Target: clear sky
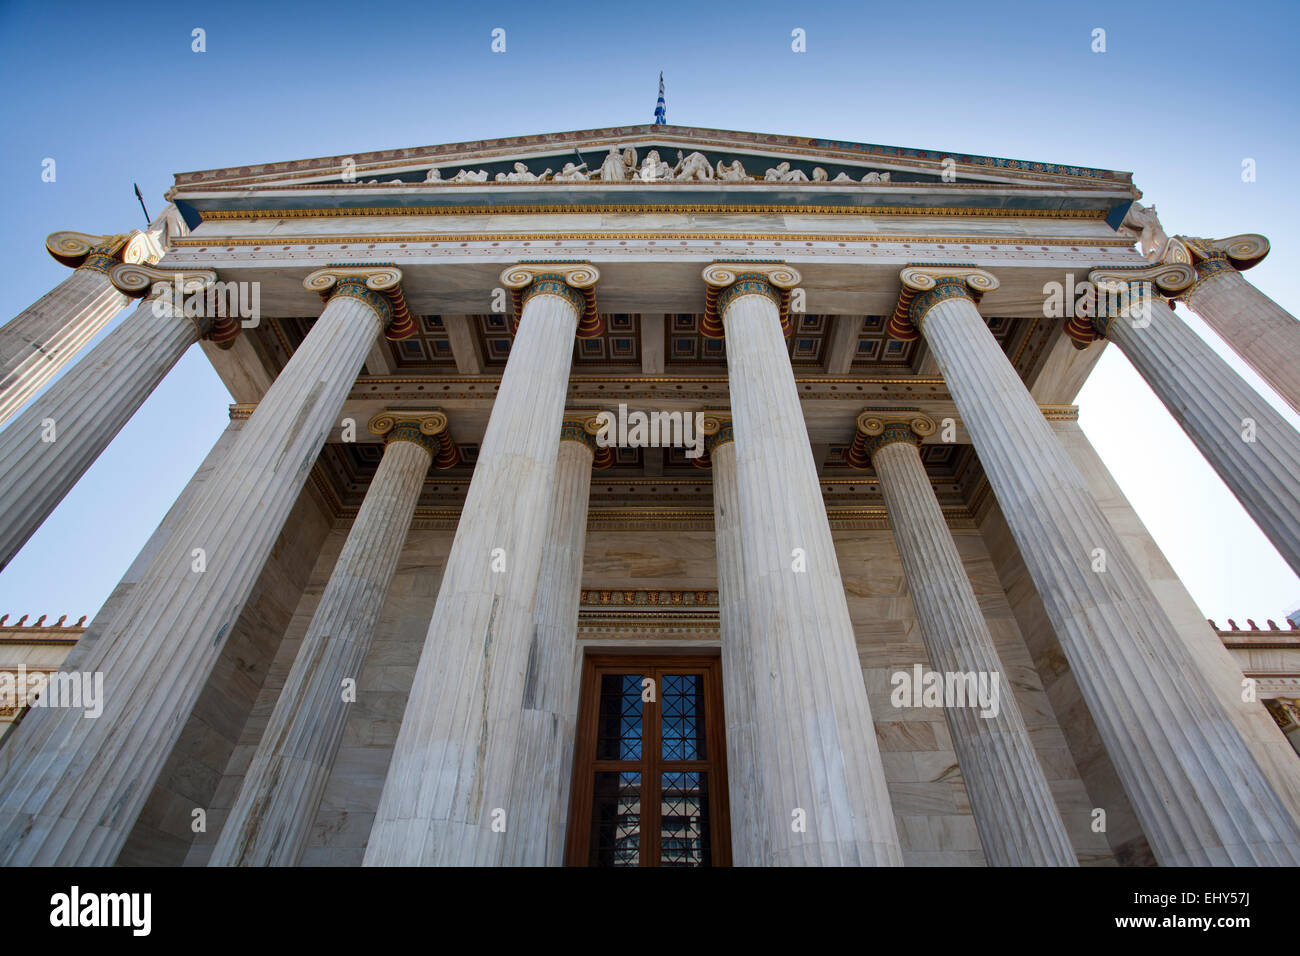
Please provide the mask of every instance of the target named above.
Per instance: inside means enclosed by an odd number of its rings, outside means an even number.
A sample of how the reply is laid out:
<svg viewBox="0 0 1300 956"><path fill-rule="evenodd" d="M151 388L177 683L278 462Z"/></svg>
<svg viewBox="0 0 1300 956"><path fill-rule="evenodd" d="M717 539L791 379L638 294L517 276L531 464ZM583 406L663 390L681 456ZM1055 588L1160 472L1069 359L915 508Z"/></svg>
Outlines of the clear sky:
<svg viewBox="0 0 1300 956"><path fill-rule="evenodd" d="M1270 237L1274 252L1247 277L1293 313L1300 312L1300 235L1293 175L1297 144L1297 3L955 2L548 4L535 3L260 3L0 3L2 262L0 321L7 321L67 276L42 245L56 229L111 234L144 225L131 183L138 182L154 215L175 172L493 137L652 122L659 70L665 72L669 123L812 136L1130 170L1169 232L1216 237L1254 231ZM189 352L0 577L0 613L93 615L227 423L228 395L197 347ZM1079 397L1083 427L1207 617L1278 618L1300 604L1300 584L1120 353L1111 347ZM1283 405L1192 315L1192 325L1280 409ZM506 30L505 53L490 50L495 28ZM806 53L790 49L795 28L806 32ZM206 52L192 51L193 29L205 30ZM1106 52L1091 51L1096 28L1105 30ZM1256 182L1241 181L1246 158L1255 160ZM41 181L46 158L55 159L56 181Z"/></svg>

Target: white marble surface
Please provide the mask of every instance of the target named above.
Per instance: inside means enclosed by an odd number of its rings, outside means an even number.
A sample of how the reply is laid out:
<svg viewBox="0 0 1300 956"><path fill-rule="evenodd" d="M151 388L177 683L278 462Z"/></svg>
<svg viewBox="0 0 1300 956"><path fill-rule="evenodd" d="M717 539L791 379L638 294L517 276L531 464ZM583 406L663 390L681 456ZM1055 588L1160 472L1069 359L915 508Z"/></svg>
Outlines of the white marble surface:
<svg viewBox="0 0 1300 956"><path fill-rule="evenodd" d="M1300 413L1300 322L1270 297L1264 294L1236 270L1220 273L1202 284L1187 298L1187 304L1295 410Z"/></svg>

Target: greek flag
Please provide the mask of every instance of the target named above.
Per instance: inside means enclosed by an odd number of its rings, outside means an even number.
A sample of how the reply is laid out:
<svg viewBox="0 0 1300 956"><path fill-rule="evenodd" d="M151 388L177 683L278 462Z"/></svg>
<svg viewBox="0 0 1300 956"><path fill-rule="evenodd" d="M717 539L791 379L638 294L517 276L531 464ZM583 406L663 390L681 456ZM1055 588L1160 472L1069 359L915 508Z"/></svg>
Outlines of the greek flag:
<svg viewBox="0 0 1300 956"><path fill-rule="evenodd" d="M666 110L664 94L664 87L663 74L661 70L659 78L659 84L658 99L654 114L654 125L666 125Z"/></svg>

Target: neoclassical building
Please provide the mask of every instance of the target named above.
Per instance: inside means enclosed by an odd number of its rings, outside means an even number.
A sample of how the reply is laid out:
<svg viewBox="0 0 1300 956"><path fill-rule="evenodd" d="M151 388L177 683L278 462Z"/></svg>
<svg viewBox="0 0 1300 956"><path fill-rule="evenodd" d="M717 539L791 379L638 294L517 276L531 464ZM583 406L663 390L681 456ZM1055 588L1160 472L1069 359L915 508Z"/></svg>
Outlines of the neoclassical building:
<svg viewBox="0 0 1300 956"><path fill-rule="evenodd" d="M856 143L657 125L500 139L177 174L166 211L143 233L53 233L48 251L73 271L57 288L0 329L0 566L8 562L187 349L201 347L233 397L229 426L61 665L64 675L103 675L102 715L38 696L0 747L0 860L9 865L1294 865L1300 862L1300 759L1283 732L1300 714L1291 634L1223 636L1203 617L1078 426L1075 397L1104 348L1119 347L1290 565L1300 572L1300 436L1172 310L1177 300L1196 312L1297 410L1300 406L1300 325L1241 274L1269 252L1263 236L1166 236L1126 172ZM126 306L132 309L91 351L77 353Z"/></svg>

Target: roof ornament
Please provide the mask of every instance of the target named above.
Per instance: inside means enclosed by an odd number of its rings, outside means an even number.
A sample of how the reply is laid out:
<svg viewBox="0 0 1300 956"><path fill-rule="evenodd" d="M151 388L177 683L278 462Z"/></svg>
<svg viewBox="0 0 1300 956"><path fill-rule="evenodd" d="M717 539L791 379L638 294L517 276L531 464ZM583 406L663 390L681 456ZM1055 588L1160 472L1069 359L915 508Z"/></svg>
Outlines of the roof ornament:
<svg viewBox="0 0 1300 956"><path fill-rule="evenodd" d="M654 112L654 125L666 125L666 107L665 103L663 74L661 70L659 77L659 85L657 105Z"/></svg>

